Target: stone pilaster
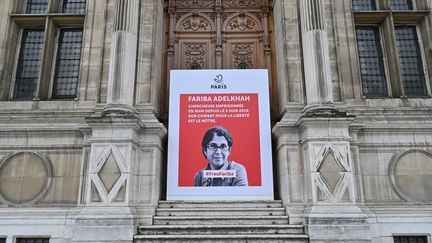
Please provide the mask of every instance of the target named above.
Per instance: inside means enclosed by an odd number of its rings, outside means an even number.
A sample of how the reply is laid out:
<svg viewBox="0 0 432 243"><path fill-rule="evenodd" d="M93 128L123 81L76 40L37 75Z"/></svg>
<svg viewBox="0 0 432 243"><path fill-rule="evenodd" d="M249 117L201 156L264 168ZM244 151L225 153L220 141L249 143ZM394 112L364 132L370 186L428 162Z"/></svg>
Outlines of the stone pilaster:
<svg viewBox="0 0 432 243"><path fill-rule="evenodd" d="M304 70L306 91L307 105L306 110L313 109L333 109L333 96L331 80L330 58L327 34L325 27L324 8L324 1L320 0L303 0L298 2L300 3L301 26L303 45Z"/></svg>
<svg viewBox="0 0 432 243"><path fill-rule="evenodd" d="M135 112L133 105L134 101L136 69L137 50L140 1L138 0L116 0L114 12L115 16L112 37L110 62L108 80L107 104L104 109L106 111L124 111Z"/></svg>
<svg viewBox="0 0 432 243"><path fill-rule="evenodd" d="M142 6L139 0L115 0L114 16L108 84L107 103L101 110L96 109L93 116L86 118L86 124L82 126L81 131L86 134L86 141L89 147L89 156L84 159L81 201L83 208L76 218L72 238L72 242L132 242L138 224L151 224L153 215L158 202L161 198L164 183L162 179L164 147L163 143L166 133L165 127L157 121L154 115L143 112L138 112L134 107L137 66L138 30L140 23L139 11ZM112 231L112 225L116 230Z"/></svg>
<svg viewBox="0 0 432 243"><path fill-rule="evenodd" d="M318 113L306 114L298 121L297 125L299 129L304 158L305 172L307 183L310 187L307 196L309 205L306 210L306 220L309 230L310 242L371 242L370 228L367 215L360 209L356 203L356 193L354 175L354 168L355 168L350 145L351 139L349 132L351 126L355 125L355 117L348 116L344 113L334 111L317 115Z"/></svg>
<svg viewBox="0 0 432 243"><path fill-rule="evenodd" d="M138 224L151 224L155 208L162 195L163 181L163 141L167 131L162 124L153 121L144 121L134 115L108 113L100 116L87 117L87 125L80 128L86 135L90 148L90 155L83 168L84 177L83 181L82 202L83 208L75 220L73 235L73 242L132 242ZM116 226L116 231L112 232L108 226Z"/></svg>

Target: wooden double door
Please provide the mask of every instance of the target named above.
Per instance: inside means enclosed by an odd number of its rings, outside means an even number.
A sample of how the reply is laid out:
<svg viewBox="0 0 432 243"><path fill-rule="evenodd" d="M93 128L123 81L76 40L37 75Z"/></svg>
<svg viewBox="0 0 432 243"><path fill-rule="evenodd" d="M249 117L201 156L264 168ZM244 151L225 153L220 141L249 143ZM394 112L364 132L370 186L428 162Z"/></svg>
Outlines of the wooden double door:
<svg viewBox="0 0 432 243"><path fill-rule="evenodd" d="M269 1L263 0L169 0L168 8L169 23L167 57L168 70L173 69L236 69L271 68L271 46L269 22L270 10Z"/></svg>
<svg viewBox="0 0 432 243"><path fill-rule="evenodd" d="M165 0L166 22L166 46L165 53L166 57L165 76L167 80L164 84L162 100L162 110L161 119L167 123L169 78L169 72L173 69L259 69L264 68L269 70L271 106L273 120L277 116L273 108L277 107L277 92L272 84L274 77L272 52L273 53L272 13L271 8L273 0Z"/></svg>

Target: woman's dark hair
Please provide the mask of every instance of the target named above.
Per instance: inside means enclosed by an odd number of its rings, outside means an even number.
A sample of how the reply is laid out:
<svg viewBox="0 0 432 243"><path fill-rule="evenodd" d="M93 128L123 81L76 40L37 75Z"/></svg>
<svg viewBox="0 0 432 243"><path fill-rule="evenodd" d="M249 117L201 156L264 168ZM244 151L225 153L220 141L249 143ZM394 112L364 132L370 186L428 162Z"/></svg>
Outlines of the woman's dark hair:
<svg viewBox="0 0 432 243"><path fill-rule="evenodd" d="M206 148L209 143L213 138L215 135L220 136L224 136L228 143L229 148L230 147L232 147L233 141L232 137L228 130L225 128L221 126L216 126L207 130L205 134L204 135L201 146L202 146L202 151L205 157L205 152Z"/></svg>

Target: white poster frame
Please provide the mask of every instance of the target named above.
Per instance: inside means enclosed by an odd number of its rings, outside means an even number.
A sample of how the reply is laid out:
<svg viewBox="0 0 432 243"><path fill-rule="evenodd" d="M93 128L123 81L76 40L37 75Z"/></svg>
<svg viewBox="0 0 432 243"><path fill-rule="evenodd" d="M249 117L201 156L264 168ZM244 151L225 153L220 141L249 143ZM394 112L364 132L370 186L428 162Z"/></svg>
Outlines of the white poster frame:
<svg viewBox="0 0 432 243"><path fill-rule="evenodd" d="M274 200L272 155L271 140L270 115L268 70L264 69L232 70L220 69L213 70L171 70L170 77L168 145L167 186L167 200ZM237 94L246 93L254 93L258 94L260 152L261 174L261 178L262 182L261 186L231 187L181 187L178 185L179 177L179 162L180 94L231 94L233 93Z"/></svg>

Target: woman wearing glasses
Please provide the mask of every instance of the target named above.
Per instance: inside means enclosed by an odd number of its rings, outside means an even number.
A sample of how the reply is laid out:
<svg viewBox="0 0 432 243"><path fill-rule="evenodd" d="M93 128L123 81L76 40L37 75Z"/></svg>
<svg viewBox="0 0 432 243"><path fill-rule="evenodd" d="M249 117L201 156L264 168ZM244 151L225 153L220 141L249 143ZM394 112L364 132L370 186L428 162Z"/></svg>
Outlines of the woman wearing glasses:
<svg viewBox="0 0 432 243"><path fill-rule="evenodd" d="M219 126L209 128L205 134L202 141L202 151L208 162L207 167L197 172L194 177L194 186L248 186L247 172L244 166L233 161L229 161L228 158L232 149L233 141L232 136L226 128Z"/></svg>

